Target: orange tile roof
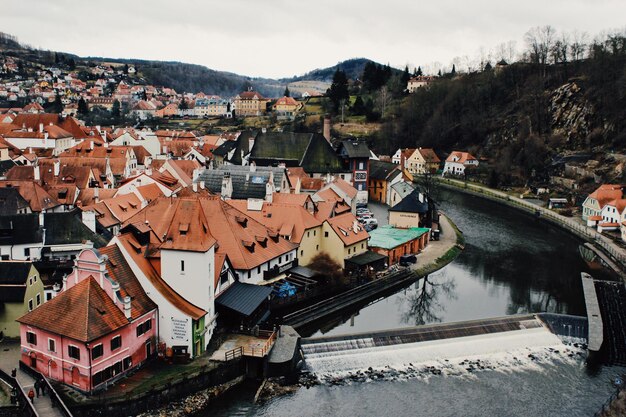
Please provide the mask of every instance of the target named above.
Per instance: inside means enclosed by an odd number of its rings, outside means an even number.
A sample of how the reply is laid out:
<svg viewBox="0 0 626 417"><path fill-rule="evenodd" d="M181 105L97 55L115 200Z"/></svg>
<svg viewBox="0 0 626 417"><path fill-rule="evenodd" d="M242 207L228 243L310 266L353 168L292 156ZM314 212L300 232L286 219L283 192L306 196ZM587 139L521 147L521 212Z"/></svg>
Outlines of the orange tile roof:
<svg viewBox="0 0 626 417"><path fill-rule="evenodd" d="M51 113L36 114L22 113L16 116L12 123L20 127L24 126L35 131L39 129L39 123L43 124L44 126L55 125L70 133L75 139L83 139L89 137L83 131L79 123L72 117L63 117L57 114Z"/></svg>
<svg viewBox="0 0 626 417"><path fill-rule="evenodd" d="M622 185L612 184L603 184L590 194L589 197L597 200L600 207L601 208L609 202L616 199L621 199L623 195L622 189Z"/></svg>
<svg viewBox="0 0 626 417"><path fill-rule="evenodd" d="M369 239L369 234L357 220L355 216L351 213L346 213L327 219L326 221L340 238L346 246L354 244ZM357 231L354 230L355 226Z"/></svg>
<svg viewBox="0 0 626 417"><path fill-rule="evenodd" d="M160 262L152 262L144 256L145 248L140 245L130 232L117 237L119 242L134 262L150 282L168 301L182 312L197 320L206 315L206 311L189 302L168 285L160 276ZM139 252L136 248L140 248Z"/></svg>
<svg viewBox="0 0 626 417"><path fill-rule="evenodd" d="M34 181L20 180L17 181L13 180L0 181L0 187L12 187L17 189L19 193L30 205L31 211L35 212L39 212L59 206L61 204L41 186Z"/></svg>
<svg viewBox="0 0 626 417"><path fill-rule="evenodd" d="M623 212L626 207L626 199L621 198L610 201L606 204L615 207L620 214Z"/></svg>
<svg viewBox="0 0 626 417"><path fill-rule="evenodd" d="M596 216L589 216L588 219L592 221L599 221L603 219L603 217L599 215L594 215Z"/></svg>
<svg viewBox="0 0 626 417"><path fill-rule="evenodd" d="M418 148L418 153L419 151L423 158L426 162L436 163L440 163L440 159L436 154L432 148Z"/></svg>
<svg viewBox="0 0 626 417"><path fill-rule="evenodd" d="M123 313L92 276L90 276L36 309L17 319L20 323L38 328L82 342L90 342L120 329L130 323Z"/></svg>
<svg viewBox="0 0 626 417"><path fill-rule="evenodd" d="M334 184L343 191L346 195L352 199L356 197L357 193L357 190L350 184L344 180L340 178L336 178L331 182Z"/></svg>
<svg viewBox="0 0 626 417"><path fill-rule="evenodd" d="M150 184L136 187L138 192L141 194L148 203L164 195L158 185L153 183L154 184Z"/></svg>
<svg viewBox="0 0 626 417"><path fill-rule="evenodd" d="M78 199L76 204L80 203L81 206L90 206L95 204L95 188L85 188L80 191ZM109 189L100 188L98 191L98 199L100 200L112 198L116 195L117 191L116 189Z"/></svg>
<svg viewBox="0 0 626 417"><path fill-rule="evenodd" d="M131 296L131 319L134 320L159 307L149 298L121 252L117 245L111 245L99 249L99 254L107 256L106 268L108 273L111 278L120 284L121 297Z"/></svg>
<svg viewBox="0 0 626 417"><path fill-rule="evenodd" d="M460 158L456 162L463 164L470 160L476 160L476 158L467 152L455 151L453 151L448 157L446 160L448 162L452 162L454 157Z"/></svg>

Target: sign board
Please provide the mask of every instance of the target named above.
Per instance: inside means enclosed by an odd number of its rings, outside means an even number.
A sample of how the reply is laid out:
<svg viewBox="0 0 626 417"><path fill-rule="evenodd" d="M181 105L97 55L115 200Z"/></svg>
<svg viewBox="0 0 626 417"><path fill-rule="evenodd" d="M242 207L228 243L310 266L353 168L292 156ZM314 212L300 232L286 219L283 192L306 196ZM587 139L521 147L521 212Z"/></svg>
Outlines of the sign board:
<svg viewBox="0 0 626 417"><path fill-rule="evenodd" d="M367 180L367 171L356 171L355 174L355 181L363 181Z"/></svg>
<svg viewBox="0 0 626 417"><path fill-rule="evenodd" d="M172 329L172 340L188 341L189 339L188 332L188 328L187 324L189 319L182 319L171 317Z"/></svg>

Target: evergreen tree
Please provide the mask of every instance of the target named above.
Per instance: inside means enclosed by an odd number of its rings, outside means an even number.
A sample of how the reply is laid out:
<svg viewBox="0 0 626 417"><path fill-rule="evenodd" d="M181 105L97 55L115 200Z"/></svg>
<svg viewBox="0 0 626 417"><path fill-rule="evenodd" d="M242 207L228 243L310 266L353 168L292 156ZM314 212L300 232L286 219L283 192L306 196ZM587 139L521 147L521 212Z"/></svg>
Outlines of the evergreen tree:
<svg viewBox="0 0 626 417"><path fill-rule="evenodd" d="M68 66L69 70L73 71L74 70L76 66L75 61L73 58L70 58L68 62Z"/></svg>
<svg viewBox="0 0 626 417"><path fill-rule="evenodd" d="M492 68L492 64L491 66L490 62L487 62L484 67L485 72L486 71L490 71Z"/></svg>
<svg viewBox="0 0 626 417"><path fill-rule="evenodd" d="M422 66L418 66L417 70L416 71L416 75L418 76L422 76L423 74L421 67Z"/></svg>
<svg viewBox="0 0 626 417"><path fill-rule="evenodd" d="M333 104L333 109L336 113L342 101L349 99L348 84L348 80L346 75L344 71L337 69L333 77L333 80L331 86L327 91L327 95Z"/></svg>
<svg viewBox="0 0 626 417"><path fill-rule="evenodd" d="M81 97L78 102L78 108L77 110L79 114L83 115L87 115L89 112L89 110L86 101Z"/></svg>
<svg viewBox="0 0 626 417"><path fill-rule="evenodd" d="M455 64L453 64L450 74L453 76L457 73L456 72Z"/></svg>
<svg viewBox="0 0 626 417"><path fill-rule="evenodd" d="M128 64L124 64L123 72L127 75L128 73L129 68Z"/></svg>
<svg viewBox="0 0 626 417"><path fill-rule="evenodd" d="M356 115L361 115L365 114L365 104L362 99L361 96L357 96L354 103L352 107L352 112Z"/></svg>
<svg viewBox="0 0 626 417"><path fill-rule="evenodd" d="M113 103L111 111L111 115L116 121L120 119L121 113L120 104L119 100L115 100Z"/></svg>
<svg viewBox="0 0 626 417"><path fill-rule="evenodd" d="M53 105L53 113L58 113L58 114L62 113L64 108L61 99L61 97L57 94L55 97L55 99Z"/></svg>
<svg viewBox="0 0 626 417"><path fill-rule="evenodd" d="M411 74L410 76L408 65L404 67L405 68L401 78L402 83L406 85L411 77Z"/></svg>
<svg viewBox="0 0 626 417"><path fill-rule="evenodd" d="M290 91L288 87L289 86L286 86L283 94L286 97L290 97Z"/></svg>
<svg viewBox="0 0 626 417"><path fill-rule="evenodd" d="M180 102L178 107L180 111L181 110L185 110L188 109L188 106L184 97L183 97Z"/></svg>

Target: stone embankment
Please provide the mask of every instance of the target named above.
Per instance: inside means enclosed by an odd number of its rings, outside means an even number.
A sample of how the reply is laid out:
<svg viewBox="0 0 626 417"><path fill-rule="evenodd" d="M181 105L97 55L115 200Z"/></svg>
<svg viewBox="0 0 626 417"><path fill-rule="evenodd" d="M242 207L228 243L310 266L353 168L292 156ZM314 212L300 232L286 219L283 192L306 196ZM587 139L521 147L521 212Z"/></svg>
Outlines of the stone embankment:
<svg viewBox="0 0 626 417"><path fill-rule="evenodd" d="M243 381L246 377L242 376L230 382L206 389L190 395L179 401L169 403L167 406L154 410L149 411L138 415L138 417L179 417L196 415L207 408L213 401Z"/></svg>

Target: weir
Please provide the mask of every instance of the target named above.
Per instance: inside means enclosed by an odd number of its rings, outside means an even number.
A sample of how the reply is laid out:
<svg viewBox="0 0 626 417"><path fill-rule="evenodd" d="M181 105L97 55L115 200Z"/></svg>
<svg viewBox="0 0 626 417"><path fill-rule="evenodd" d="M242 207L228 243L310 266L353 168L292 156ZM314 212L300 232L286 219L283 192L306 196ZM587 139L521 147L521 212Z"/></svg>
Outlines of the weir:
<svg viewBox="0 0 626 417"><path fill-rule="evenodd" d="M541 348L559 349L563 344L560 338L536 315L517 315L505 317L404 328L379 332L354 334L339 336L302 339L302 348L306 364L311 371L319 374L328 373L338 374L375 367L401 367L411 363L423 363L456 358L515 351L526 351ZM576 317L573 322L579 322L580 318ZM566 320L566 316L562 316L560 320Z"/></svg>

